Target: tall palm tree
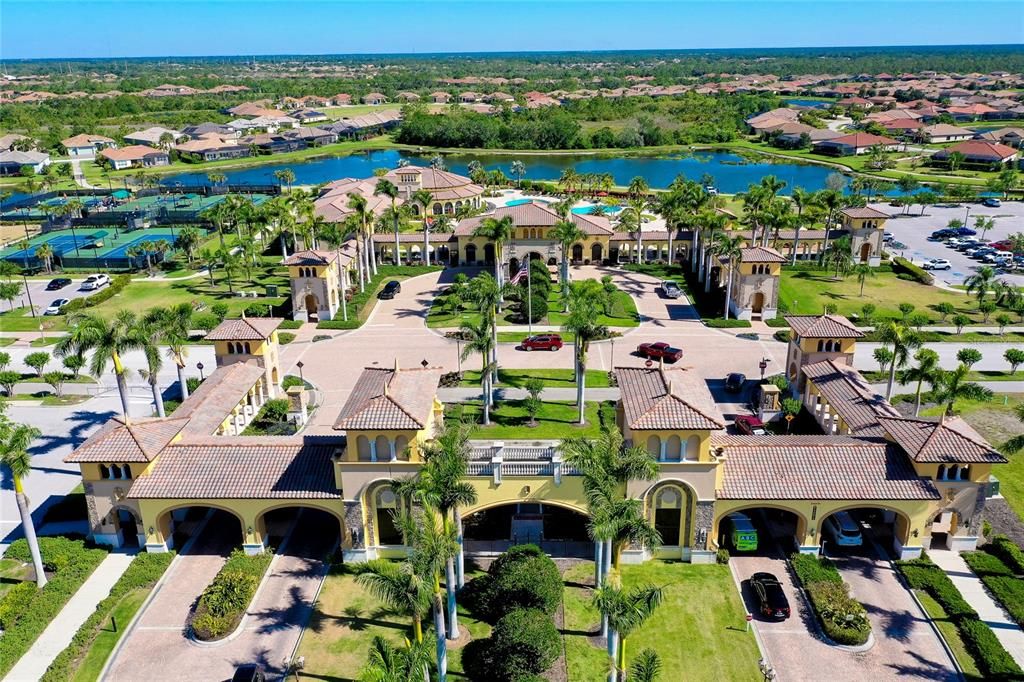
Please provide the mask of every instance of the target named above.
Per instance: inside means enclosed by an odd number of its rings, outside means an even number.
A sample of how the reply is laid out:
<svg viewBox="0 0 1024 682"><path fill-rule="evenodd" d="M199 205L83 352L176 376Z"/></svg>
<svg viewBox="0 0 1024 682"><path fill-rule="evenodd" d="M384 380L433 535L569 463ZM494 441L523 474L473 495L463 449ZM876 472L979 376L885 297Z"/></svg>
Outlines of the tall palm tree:
<svg viewBox="0 0 1024 682"><path fill-rule="evenodd" d="M420 206L422 210L423 231L424 245L423 243L424 264L430 265L429 252L429 206L433 200L433 196L429 190L424 189L420 189L412 193L410 199L413 204Z"/></svg>
<svg viewBox="0 0 1024 682"><path fill-rule="evenodd" d="M512 175L516 176L518 186L522 188L522 179L526 171L526 165L520 160L514 160L511 164L510 170Z"/></svg>
<svg viewBox="0 0 1024 682"><path fill-rule="evenodd" d="M158 416L165 417L166 415L159 383L159 372L162 368L163 362L159 347L164 341L166 330L163 312L157 308L149 310L137 323L136 334L140 341L147 364L147 368L140 372L149 384Z"/></svg>
<svg viewBox="0 0 1024 682"><path fill-rule="evenodd" d="M719 235L725 234L729 224L729 218L724 214L713 211L706 211L701 214L700 221L700 267L697 280L705 282L705 292L709 292L711 284L710 272L711 268L711 260L714 254L713 247L717 240Z"/></svg>
<svg viewBox="0 0 1024 682"><path fill-rule="evenodd" d="M161 308L151 309L146 317L155 317L163 330L161 342L168 347L165 355L175 363L182 403L189 397L187 382L184 373L188 351L192 312L191 304L181 303L169 308Z"/></svg>
<svg viewBox="0 0 1024 682"><path fill-rule="evenodd" d="M490 409L493 399L493 393L491 389L493 374L493 361L491 357L495 344L490 323L485 316L476 324L465 322L459 328L464 341L461 359L466 360L472 353L479 353L481 360L481 380L483 396L483 407L484 425L490 425Z"/></svg>
<svg viewBox="0 0 1024 682"><path fill-rule="evenodd" d="M291 185L295 180L295 173L289 168L275 170L273 174L278 181L280 185L287 185L289 190L291 189Z"/></svg>
<svg viewBox="0 0 1024 682"><path fill-rule="evenodd" d="M855 265L852 271L857 278L860 289L859 294L862 298L864 294L864 289L867 278L876 276L875 269L866 263L861 262Z"/></svg>
<svg viewBox="0 0 1024 682"><path fill-rule="evenodd" d="M609 584L597 588L593 598L593 604L602 614L608 617L610 630L608 638L608 650L611 661L611 668L608 679L612 682L625 679L626 667L626 639L645 623L663 601L663 589L652 585L637 586L629 589Z"/></svg>
<svg viewBox="0 0 1024 682"><path fill-rule="evenodd" d="M431 601L431 590L425 576L417 572L412 564L406 561L398 563L388 560L375 560L354 565L353 569L356 573L356 582L394 610L410 617L412 621L415 642L423 642L423 615L429 610Z"/></svg>
<svg viewBox="0 0 1024 682"><path fill-rule="evenodd" d="M394 262L397 266L400 262L400 250L399 235L400 227L399 214L397 210L396 204L399 194L398 187L388 180L381 178L377 182L373 193L378 196L387 196L390 200L394 234ZM424 252L425 258L428 252Z"/></svg>
<svg viewBox="0 0 1024 682"><path fill-rule="evenodd" d="M43 262L47 273L52 273L52 260L54 256L53 248L47 242L36 247L35 252L35 257Z"/></svg>
<svg viewBox="0 0 1024 682"><path fill-rule="evenodd" d="M69 333L58 342L55 348L56 354L62 357L91 350L90 371L97 379L105 373L108 363L113 365L122 407L124 422L128 423L130 419L128 403L127 378L128 369L123 364L122 357L124 353L143 347L143 341L138 332L137 317L131 310L121 310L109 321L98 315L85 313L75 313L68 318Z"/></svg>
<svg viewBox="0 0 1024 682"><path fill-rule="evenodd" d="M366 664L360 672L359 682L416 682L427 679L430 662L430 653L428 648L421 643L405 641L404 645L395 645L379 635L375 635L370 646Z"/></svg>
<svg viewBox="0 0 1024 682"><path fill-rule="evenodd" d="M940 404L945 404L945 415L954 415L954 407L957 400L965 399L979 401L986 401L991 400L994 394L992 390L976 383L966 381L970 371L967 365L961 363L956 369L947 371L940 371L938 381L933 394L935 401Z"/></svg>
<svg viewBox="0 0 1024 682"><path fill-rule="evenodd" d="M360 290L364 292L364 272L367 282L376 272L370 267L370 256L367 252L367 240L372 230L371 225L375 214L369 209L367 199L358 193L350 193L347 205L352 211L353 216L358 225L357 248L357 257L359 264ZM370 250L372 251L372 244Z"/></svg>
<svg viewBox="0 0 1024 682"><path fill-rule="evenodd" d="M979 306L983 303L985 299L996 287L996 273L993 267L987 266L982 266L972 275L964 280L965 289L969 294L973 294L978 302Z"/></svg>
<svg viewBox="0 0 1024 682"><path fill-rule="evenodd" d="M897 369L906 365L910 357L910 352L921 345L920 337L911 329L895 321L890 321L879 329L880 340L884 346L892 346L893 359L889 367L889 374L886 393L886 400L891 398L896 376Z"/></svg>
<svg viewBox="0 0 1024 682"><path fill-rule="evenodd" d="M567 193L571 194L573 190L579 183L580 177L574 168L568 168L563 170L559 178L558 183Z"/></svg>
<svg viewBox="0 0 1024 682"><path fill-rule="evenodd" d="M914 417L918 416L920 412L923 385L926 381L934 388L941 375L938 353L930 349L922 348L913 356L918 365L900 371L900 383L905 384L916 382Z"/></svg>
<svg viewBox="0 0 1024 682"><path fill-rule="evenodd" d="M644 262L643 244L642 240L643 210L647 207L648 203L649 186L645 178L641 176L636 176L630 182L627 189L628 195L627 203L630 207L632 211L636 229L636 237L637 263L640 264Z"/></svg>
<svg viewBox="0 0 1024 682"><path fill-rule="evenodd" d="M486 218L473 230L473 236L479 236L488 239L493 243L495 256L495 279L500 289L504 279L503 269L504 253L504 245L513 238L515 225L512 216L506 216L500 219L494 218Z"/></svg>
<svg viewBox="0 0 1024 682"><path fill-rule="evenodd" d="M845 200L841 192L830 189L822 190L817 193L818 203L827 211L824 225L825 235L819 255L819 262L823 262L828 249L830 233L832 229L835 212L842 207Z"/></svg>
<svg viewBox="0 0 1024 682"><path fill-rule="evenodd" d="M593 340L608 337L608 327L598 323L599 316L603 313L603 301L604 293L600 284L592 279L570 284L568 306L569 314L563 326L563 330L574 335L574 353L577 389L578 421L581 425L585 423L585 384L587 356L590 344Z"/></svg>
<svg viewBox="0 0 1024 682"><path fill-rule="evenodd" d="M569 253L573 244L584 239L586 234L571 220L562 219L558 221L550 233L550 237L561 244L561 274L563 294L566 308L562 311L567 313L569 278Z"/></svg>
<svg viewBox="0 0 1024 682"><path fill-rule="evenodd" d="M467 288L468 297L477 307L483 318L483 322L490 327L492 336L491 361L492 386L497 380L497 316L503 293L510 291L510 287L503 287L488 273L482 273L471 280Z"/></svg>
<svg viewBox="0 0 1024 682"><path fill-rule="evenodd" d="M37 585L41 589L47 583L31 512L23 485L24 478L31 472L31 457L28 450L33 440L42 434L38 429L25 425L13 423L5 417L0 416L0 462L10 470L23 529L31 554Z"/></svg>
<svg viewBox="0 0 1024 682"><path fill-rule="evenodd" d="M732 289L733 271L737 266L742 253L743 239L740 235L734 235L724 232L719 234L712 248L713 253L727 262L728 268L726 275L726 299L723 313L724 319L729 319Z"/></svg>

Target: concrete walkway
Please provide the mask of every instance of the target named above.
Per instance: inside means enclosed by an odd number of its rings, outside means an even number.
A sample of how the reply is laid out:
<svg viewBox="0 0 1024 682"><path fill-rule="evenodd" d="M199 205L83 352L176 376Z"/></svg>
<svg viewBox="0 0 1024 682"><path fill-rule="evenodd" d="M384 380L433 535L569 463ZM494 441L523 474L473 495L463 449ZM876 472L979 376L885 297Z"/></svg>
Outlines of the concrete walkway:
<svg viewBox="0 0 1024 682"><path fill-rule="evenodd" d="M94 612L98 603L108 596L112 587L120 578L134 558L134 554L120 553L111 553L100 564L5 678L4 682L32 682L41 678L58 654L68 646L80 627Z"/></svg>
<svg viewBox="0 0 1024 682"><path fill-rule="evenodd" d="M987 624L1018 665L1024 668L1024 632L991 597L981 581L969 568L967 564L958 552L946 550L929 550L928 554L932 561L942 569L954 584L967 602L978 614L980 619Z"/></svg>

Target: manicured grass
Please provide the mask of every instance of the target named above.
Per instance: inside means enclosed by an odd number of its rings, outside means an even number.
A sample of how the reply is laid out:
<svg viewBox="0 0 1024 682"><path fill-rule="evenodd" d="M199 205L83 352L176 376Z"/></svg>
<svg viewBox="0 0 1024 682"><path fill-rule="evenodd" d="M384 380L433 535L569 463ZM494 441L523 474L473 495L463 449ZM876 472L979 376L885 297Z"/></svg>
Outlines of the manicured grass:
<svg viewBox="0 0 1024 682"><path fill-rule="evenodd" d="M628 293L621 291L616 291L613 296L611 314L598 316L598 323L610 327L637 327L640 322L635 303ZM465 309L460 315L451 315L442 306L443 296L438 296L434 300L427 319L427 326L433 328L455 328L464 323L479 324L480 313L474 308ZM533 324L538 325L562 326L569 315L562 313L561 293L558 287L554 287L548 297L549 311L548 315ZM525 322L518 317L518 302L508 302L502 312L498 314L498 326L526 326Z"/></svg>
<svg viewBox="0 0 1024 682"><path fill-rule="evenodd" d="M540 378L546 387L560 387L567 388L575 386L574 372L570 369L546 369L508 370L498 369L498 386L507 386L521 388L525 388L526 381L531 378ZM610 384L607 372L598 370L587 370L585 385L589 388L607 388ZM480 386L480 371L464 371L461 385L475 387Z"/></svg>
<svg viewBox="0 0 1024 682"><path fill-rule="evenodd" d="M8 346L14 344L17 339L13 337L0 337L0 347Z"/></svg>
<svg viewBox="0 0 1024 682"><path fill-rule="evenodd" d="M692 680L743 681L760 679L757 667L759 655L754 635L745 629L745 610L727 566L650 561L643 564L622 566L622 582L627 587L643 584L654 584L664 588L664 600L647 623L627 639L627 664L639 652L648 647L657 650L662 662L662 680ZM592 590L575 585L592 578L593 566L589 561L572 567L565 574L567 585L565 596L565 647L570 682L590 682L603 679L609 663L605 650L594 646L588 640L588 635L599 621L599 614L590 604Z"/></svg>
<svg viewBox="0 0 1024 682"><path fill-rule="evenodd" d="M998 448L1010 438L1019 434L1024 427L1014 413L1015 406L1024 401L1024 395L1018 394L997 395L991 402L982 402L963 400L956 402L956 411L987 440ZM1017 455L1010 455L1007 464L998 464L993 466L993 473L1001 482L1001 493L1019 516L1024 517L1024 457ZM924 416L937 416L943 411L942 406L921 410Z"/></svg>
<svg viewBox="0 0 1024 682"><path fill-rule="evenodd" d="M0 313L0 327L3 331L14 332L32 331L39 332L41 323L47 331L63 331L65 327L64 316L53 316L45 318L38 311L36 317L32 316L28 307L16 307L12 310L5 310Z"/></svg>
<svg viewBox="0 0 1024 682"><path fill-rule="evenodd" d="M6 397L7 400L24 401L41 401L41 406L63 406L79 404L89 400L92 396L84 394L66 394L62 396L57 396L49 391L44 391L33 394L17 394L11 397Z"/></svg>
<svg viewBox="0 0 1024 682"><path fill-rule="evenodd" d="M879 272L865 281L864 296L860 296L860 285L853 276L837 280L828 272L784 269L780 285L780 305L791 314L822 314L825 304L832 303L837 306L839 314L847 316L862 316L861 309L867 303L877 306L872 321L882 317L903 319L898 307L901 303L912 303L916 308L913 314L922 313L932 318L932 324L941 324L939 315L931 306L946 302L951 303L956 310L952 315L963 314L970 316L975 323L980 323L982 318L977 309L977 303L973 298L916 282L900 279L890 272ZM951 314L944 324L952 327Z"/></svg>
<svg viewBox="0 0 1024 682"><path fill-rule="evenodd" d="M61 336L49 336L33 339L30 343L30 347L45 347L55 345L60 341Z"/></svg>
<svg viewBox="0 0 1024 682"><path fill-rule="evenodd" d="M91 682L98 679L103 667L127 626L149 594L152 588L139 588L127 594L117 606L113 613L113 619L117 625L116 631L110 619L106 620L72 678L73 682Z"/></svg>
<svg viewBox="0 0 1024 682"><path fill-rule="evenodd" d="M32 576L32 569L30 565L21 562L13 559L6 559L0 558L0 598L12 587L19 582L27 580Z"/></svg>
<svg viewBox="0 0 1024 682"><path fill-rule="evenodd" d="M97 382L93 377L80 373L78 377L74 377L71 373L65 372L65 383L84 384L93 384ZM20 380L21 383L38 383L43 384L47 383L44 379L33 372L23 373ZM50 363L53 364L53 359Z"/></svg>
<svg viewBox="0 0 1024 682"><path fill-rule="evenodd" d="M971 371L968 375L967 380L975 382L1024 381L1024 370L1019 370L1014 374L1010 374L1008 367L1006 371L993 370ZM888 372L869 371L871 372L862 372L863 376L870 382L884 382L888 380Z"/></svg>
<svg viewBox="0 0 1024 682"><path fill-rule="evenodd" d="M570 436L596 437L600 432L599 402L587 402L585 408L585 425L578 425L578 408L570 402L543 402L537 417L537 426L529 426L529 417L521 400L496 401L495 408L491 412L491 426L482 426L483 410L480 401L446 404L445 418L473 425L470 437L476 439L560 439Z"/></svg>
<svg viewBox="0 0 1024 682"><path fill-rule="evenodd" d="M945 611L939 603L927 593L921 590L914 590L915 594L929 616L939 630L960 666L964 670L965 678L970 682L981 681L983 677L978 669L975 661L966 648L955 624L950 621Z"/></svg>

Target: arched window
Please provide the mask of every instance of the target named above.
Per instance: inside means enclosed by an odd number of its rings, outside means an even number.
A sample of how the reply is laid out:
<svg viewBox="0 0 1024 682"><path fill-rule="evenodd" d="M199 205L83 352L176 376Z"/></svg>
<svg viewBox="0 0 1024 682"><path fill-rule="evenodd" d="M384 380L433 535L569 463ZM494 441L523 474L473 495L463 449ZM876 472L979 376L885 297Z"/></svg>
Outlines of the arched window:
<svg viewBox="0 0 1024 682"><path fill-rule="evenodd" d="M451 202L447 202L444 206L444 213L447 214L452 214L454 211L453 205Z"/></svg>
<svg viewBox="0 0 1024 682"><path fill-rule="evenodd" d="M939 464L937 472L937 480L947 480L947 466L943 464Z"/></svg>
<svg viewBox="0 0 1024 682"><path fill-rule="evenodd" d="M362 461L369 461L372 459L371 454L371 449L369 439L364 435L359 435L356 440L357 454L358 459Z"/></svg>
<svg viewBox="0 0 1024 682"><path fill-rule="evenodd" d="M251 348L249 342L244 342L244 353L247 354L251 354Z"/></svg>
<svg viewBox="0 0 1024 682"><path fill-rule="evenodd" d="M681 490L673 486L669 486L659 490L655 493L653 520L655 528L661 536L663 545L676 546L684 544L681 534L682 528L683 503L685 498Z"/></svg>
<svg viewBox="0 0 1024 682"><path fill-rule="evenodd" d="M374 516L378 545L403 545L403 538L395 523L393 515L399 512L399 500L389 486L379 488L374 497Z"/></svg>
<svg viewBox="0 0 1024 682"><path fill-rule="evenodd" d="M700 456L701 441L700 437L696 435L692 435L686 440L685 459L690 460L698 460Z"/></svg>
<svg viewBox="0 0 1024 682"><path fill-rule="evenodd" d="M435 203L432 208L432 211L434 215L441 215L443 212L442 205L439 203Z"/></svg>
<svg viewBox="0 0 1024 682"><path fill-rule="evenodd" d="M673 435L668 438L666 445L666 459L670 461L679 461L682 457L682 441L678 435Z"/></svg>
<svg viewBox="0 0 1024 682"><path fill-rule="evenodd" d="M659 436L651 434L647 440L647 450L654 458L659 459L661 458L661 440Z"/></svg>
<svg viewBox="0 0 1024 682"><path fill-rule="evenodd" d="M409 461L409 439L403 435L399 435L395 441L395 447L397 459L404 461Z"/></svg>
<svg viewBox="0 0 1024 682"><path fill-rule="evenodd" d="M123 478L122 472L120 466L116 464L112 464L110 467L110 479L119 479Z"/></svg>
<svg viewBox="0 0 1024 682"><path fill-rule="evenodd" d="M109 466L108 468L105 464L99 464L100 479L109 479L111 478Z"/></svg>
<svg viewBox="0 0 1024 682"><path fill-rule="evenodd" d="M391 444L387 437L380 435L375 440L375 445L377 460L380 461L386 461L391 459Z"/></svg>
<svg viewBox="0 0 1024 682"><path fill-rule="evenodd" d="M817 351L820 352L824 351L824 346L825 342L822 340L818 340L817 345Z"/></svg>
<svg viewBox="0 0 1024 682"><path fill-rule="evenodd" d="M958 468L957 473L957 480L961 481L965 481L970 479L969 469L969 465L963 465Z"/></svg>
<svg viewBox="0 0 1024 682"><path fill-rule="evenodd" d="M124 464L123 467L124 478L127 479L131 479L132 477L132 472L129 464Z"/></svg>
<svg viewBox="0 0 1024 682"><path fill-rule="evenodd" d="M474 264L477 260L477 250L475 244L467 244L465 251L465 255L467 264Z"/></svg>

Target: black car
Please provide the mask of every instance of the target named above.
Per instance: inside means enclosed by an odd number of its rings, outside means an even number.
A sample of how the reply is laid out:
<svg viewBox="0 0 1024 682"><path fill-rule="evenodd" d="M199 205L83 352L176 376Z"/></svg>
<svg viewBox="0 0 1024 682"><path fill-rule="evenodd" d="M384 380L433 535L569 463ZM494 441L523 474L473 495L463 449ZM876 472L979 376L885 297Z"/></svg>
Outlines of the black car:
<svg viewBox="0 0 1024 682"><path fill-rule="evenodd" d="M230 682L266 682L266 677L262 667L256 664L246 664L237 666Z"/></svg>
<svg viewBox="0 0 1024 682"><path fill-rule="evenodd" d="M378 295L378 298L383 300L388 299L393 299L401 290L400 282L393 280L386 283L384 287Z"/></svg>
<svg viewBox="0 0 1024 682"><path fill-rule="evenodd" d="M726 377L725 384L725 390L730 393L739 393L742 391L746 381L745 375L740 373L731 373Z"/></svg>
<svg viewBox="0 0 1024 682"><path fill-rule="evenodd" d="M779 620L786 620L791 614L790 605L779 581L773 574L765 572L757 572L750 578L749 583L758 601L759 612L764 618Z"/></svg>
<svg viewBox="0 0 1024 682"><path fill-rule="evenodd" d="M52 279L47 285L45 289L49 291L58 290L70 285L72 283L71 279L67 278L56 278Z"/></svg>

